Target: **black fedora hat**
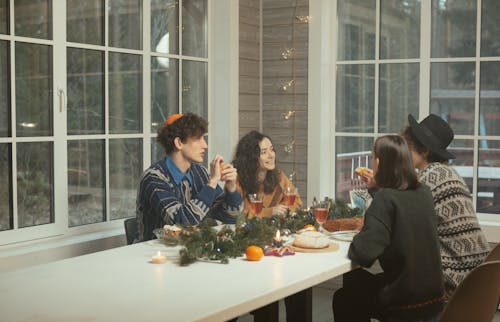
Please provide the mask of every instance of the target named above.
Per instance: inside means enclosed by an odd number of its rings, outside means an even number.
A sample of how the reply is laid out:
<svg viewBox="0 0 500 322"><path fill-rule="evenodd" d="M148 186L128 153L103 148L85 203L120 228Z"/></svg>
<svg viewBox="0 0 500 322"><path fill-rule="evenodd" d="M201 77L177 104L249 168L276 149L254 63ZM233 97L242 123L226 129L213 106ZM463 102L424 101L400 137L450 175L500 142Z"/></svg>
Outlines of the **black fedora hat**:
<svg viewBox="0 0 500 322"><path fill-rule="evenodd" d="M408 117L409 124L412 132L421 143L428 148L435 154L445 159L455 159L455 155L445 150L452 141L454 137L453 131L448 123L435 114L431 114L425 118L419 123L416 120L410 113Z"/></svg>

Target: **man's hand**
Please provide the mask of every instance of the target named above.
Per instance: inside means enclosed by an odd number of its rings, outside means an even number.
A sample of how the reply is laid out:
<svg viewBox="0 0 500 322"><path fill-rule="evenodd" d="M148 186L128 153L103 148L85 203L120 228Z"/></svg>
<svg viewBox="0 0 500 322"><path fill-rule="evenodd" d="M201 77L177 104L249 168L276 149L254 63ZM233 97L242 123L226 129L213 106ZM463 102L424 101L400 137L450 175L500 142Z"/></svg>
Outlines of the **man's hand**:
<svg viewBox="0 0 500 322"><path fill-rule="evenodd" d="M222 170L222 175L221 180L225 181L225 188L230 192L234 192L236 189L237 169L230 163L226 164L222 163L221 172Z"/></svg>
<svg viewBox="0 0 500 322"><path fill-rule="evenodd" d="M208 184L210 186L213 188L216 188L217 184L221 179L222 181L222 176L221 172L222 172L223 157L217 154L211 162L210 165L210 178Z"/></svg>

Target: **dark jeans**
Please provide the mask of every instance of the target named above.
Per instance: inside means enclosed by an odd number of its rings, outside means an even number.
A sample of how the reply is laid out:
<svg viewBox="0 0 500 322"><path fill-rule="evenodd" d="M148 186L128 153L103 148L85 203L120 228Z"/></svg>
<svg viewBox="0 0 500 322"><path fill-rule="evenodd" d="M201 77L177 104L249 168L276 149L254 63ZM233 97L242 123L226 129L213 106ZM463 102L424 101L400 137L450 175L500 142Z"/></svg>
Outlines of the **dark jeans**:
<svg viewBox="0 0 500 322"><path fill-rule="evenodd" d="M286 322L312 322L312 288L310 288L292 295L285 298L286 316ZM254 322L279 322L279 306L278 302L275 302L250 312L254 317ZM236 322L238 318L235 318L227 322Z"/></svg>
<svg viewBox="0 0 500 322"><path fill-rule="evenodd" d="M380 308L377 302L377 295L383 284L381 274L374 275L363 269L360 268L344 274L343 287L334 293L332 304L335 322L370 322L370 318L381 318Z"/></svg>

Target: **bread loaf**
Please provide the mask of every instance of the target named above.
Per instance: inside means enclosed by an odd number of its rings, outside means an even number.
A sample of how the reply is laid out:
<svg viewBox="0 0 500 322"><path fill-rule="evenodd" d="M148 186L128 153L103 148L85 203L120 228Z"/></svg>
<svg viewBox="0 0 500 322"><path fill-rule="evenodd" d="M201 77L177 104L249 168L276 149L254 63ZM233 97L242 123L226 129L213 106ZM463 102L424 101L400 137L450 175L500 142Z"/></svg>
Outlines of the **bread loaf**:
<svg viewBox="0 0 500 322"><path fill-rule="evenodd" d="M319 232L315 231L304 231L296 236L295 241L294 239L293 245L298 247L316 249L325 248L329 246L330 242L329 238L323 234Z"/></svg>

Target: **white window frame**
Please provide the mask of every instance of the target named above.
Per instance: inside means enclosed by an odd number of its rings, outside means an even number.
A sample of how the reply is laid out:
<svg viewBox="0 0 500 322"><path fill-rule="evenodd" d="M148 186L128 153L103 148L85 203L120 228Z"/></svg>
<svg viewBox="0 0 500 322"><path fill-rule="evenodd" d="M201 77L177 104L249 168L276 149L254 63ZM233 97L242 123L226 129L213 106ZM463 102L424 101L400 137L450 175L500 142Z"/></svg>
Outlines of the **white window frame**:
<svg viewBox="0 0 500 322"><path fill-rule="evenodd" d="M335 139L337 134L335 130L335 92L336 84L337 48L338 41L337 36L338 23L336 19L337 13L337 1L323 0L310 0L309 5L309 13L312 17L309 32L309 98L308 125L309 130L308 153L308 195L325 196L335 196L335 170L336 166L335 147ZM421 1L421 24L420 67L419 120L429 114L430 78L430 63L437 61L443 61L443 59L431 58L430 38L431 26L431 1ZM478 213L478 217L489 241L500 242L500 215ZM474 150L473 200L476 205L477 185L477 169L478 143ZM476 121L474 135L456 135L455 139L487 139L491 137L478 137L478 123ZM477 28L476 37L480 41L481 12L478 10ZM476 70L479 70L479 62L488 60L477 56L469 60L476 62ZM349 133L348 135L373 137L374 133ZM476 86L476 107L479 103L479 86ZM378 104L376 98L375 103L375 122L377 122ZM378 76L376 72L375 92L378 96ZM379 6L381 1L377 0L377 19L380 13ZM401 62L414 62L414 59L405 59ZM476 84L479 84L479 73L476 73ZM376 65L381 62L377 56ZM379 26L377 26L377 37L379 34ZM478 1L478 7L482 2ZM444 61L452 61L452 58ZM379 41L377 38L377 49Z"/></svg>

